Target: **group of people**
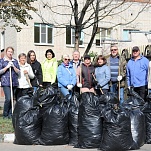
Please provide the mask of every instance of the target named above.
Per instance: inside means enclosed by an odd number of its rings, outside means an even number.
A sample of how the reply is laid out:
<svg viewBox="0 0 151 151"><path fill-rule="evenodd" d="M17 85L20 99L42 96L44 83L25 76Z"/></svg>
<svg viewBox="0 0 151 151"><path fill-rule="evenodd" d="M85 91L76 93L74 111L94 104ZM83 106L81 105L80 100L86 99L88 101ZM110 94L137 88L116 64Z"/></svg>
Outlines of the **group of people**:
<svg viewBox="0 0 151 151"><path fill-rule="evenodd" d="M13 58L14 49L11 47L6 48L6 55L0 59L0 67L1 85L3 89L5 95L5 99L3 113L3 118L11 118L12 114L11 97L11 89L13 90L13 94L15 94L15 99L18 100L18 98L26 94L31 87L34 91L33 94L39 86L43 87L47 87L56 83L63 96L69 95L67 96L71 97L74 92L82 93L87 92L91 92L100 95L104 94L108 92L113 92L118 94L120 103L122 104L124 100L124 88L128 86L129 90L132 86L136 92L144 99L147 94L147 89L151 89L151 78L149 78L151 73L151 64L148 59L141 55L140 52L139 47L135 46L132 50L132 58L127 62L124 53L120 56L118 52L118 48L116 45L112 45L110 49L111 52L109 56L105 57L106 56L99 55L94 63L91 62L91 58L89 55L85 55L81 61L80 58L80 51L74 51L72 61L68 55L64 53L62 62L59 66L57 61L55 57L55 53L50 49L47 50L45 54L46 59L41 63L37 61L35 51L31 50L26 54L22 53L18 55L18 60Z"/></svg>

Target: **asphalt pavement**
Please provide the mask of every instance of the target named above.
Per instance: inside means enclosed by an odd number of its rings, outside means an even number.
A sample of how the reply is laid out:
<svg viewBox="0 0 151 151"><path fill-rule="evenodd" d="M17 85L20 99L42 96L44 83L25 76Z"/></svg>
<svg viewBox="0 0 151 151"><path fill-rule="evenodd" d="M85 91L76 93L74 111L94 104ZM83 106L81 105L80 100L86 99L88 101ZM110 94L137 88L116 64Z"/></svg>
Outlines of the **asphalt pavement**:
<svg viewBox="0 0 151 151"><path fill-rule="evenodd" d="M84 149L74 148L73 146L63 145L50 146L34 145L18 145L11 143L0 143L0 150L3 151L98 151L98 149ZM151 151L151 146L150 144L146 144L139 149L140 150L134 150L137 151Z"/></svg>

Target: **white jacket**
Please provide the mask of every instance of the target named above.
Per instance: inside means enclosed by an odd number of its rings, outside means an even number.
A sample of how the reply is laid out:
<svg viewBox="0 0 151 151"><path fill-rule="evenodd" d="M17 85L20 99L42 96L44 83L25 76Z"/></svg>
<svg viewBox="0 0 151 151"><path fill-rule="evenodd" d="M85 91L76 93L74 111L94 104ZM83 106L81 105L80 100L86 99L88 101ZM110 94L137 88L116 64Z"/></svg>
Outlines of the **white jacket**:
<svg viewBox="0 0 151 151"><path fill-rule="evenodd" d="M29 88L30 86L27 80L26 81L26 77L24 73L24 70L27 70L29 79L33 79L34 77L35 76L31 67L30 64L26 63L24 64L26 65L20 65L20 70L19 79L18 77L19 84L18 88Z"/></svg>

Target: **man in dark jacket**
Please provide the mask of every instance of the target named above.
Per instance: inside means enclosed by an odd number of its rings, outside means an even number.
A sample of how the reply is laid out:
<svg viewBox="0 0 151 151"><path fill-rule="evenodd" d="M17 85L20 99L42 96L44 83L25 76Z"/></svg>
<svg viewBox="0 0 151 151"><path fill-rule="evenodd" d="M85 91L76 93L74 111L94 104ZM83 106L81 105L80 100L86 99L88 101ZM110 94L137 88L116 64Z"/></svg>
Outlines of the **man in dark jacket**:
<svg viewBox="0 0 151 151"><path fill-rule="evenodd" d="M84 58L84 63L82 63L81 67L80 71L81 69L82 75L82 83L78 83L77 85L82 84L81 87L82 85L81 91L82 93L87 92L94 92L92 93L96 92L94 90L94 86L95 86L93 82L94 81L93 79L93 75L95 70L93 65L91 63L91 59L89 55L85 55Z"/></svg>

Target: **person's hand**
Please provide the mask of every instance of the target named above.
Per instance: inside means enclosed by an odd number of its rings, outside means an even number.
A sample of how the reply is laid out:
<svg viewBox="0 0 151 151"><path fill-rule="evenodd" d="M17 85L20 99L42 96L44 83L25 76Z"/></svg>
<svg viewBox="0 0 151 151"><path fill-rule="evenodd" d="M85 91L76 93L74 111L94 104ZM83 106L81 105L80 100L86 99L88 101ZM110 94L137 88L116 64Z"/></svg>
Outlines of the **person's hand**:
<svg viewBox="0 0 151 151"><path fill-rule="evenodd" d="M74 85L67 85L68 90L72 90L73 86Z"/></svg>
<svg viewBox="0 0 151 151"><path fill-rule="evenodd" d="M14 67L14 65L12 61L9 61L6 67L7 68Z"/></svg>
<svg viewBox="0 0 151 151"><path fill-rule="evenodd" d="M81 85L83 84L79 83L78 82L77 87L81 88L83 86Z"/></svg>
<svg viewBox="0 0 151 151"><path fill-rule="evenodd" d="M28 74L28 71L26 70L22 71L25 73L23 74Z"/></svg>
<svg viewBox="0 0 151 151"><path fill-rule="evenodd" d="M117 79L119 81L121 81L122 80L122 76L118 76Z"/></svg>
<svg viewBox="0 0 151 151"><path fill-rule="evenodd" d="M12 61L9 61L9 64L12 66L10 67L14 67L14 65Z"/></svg>

